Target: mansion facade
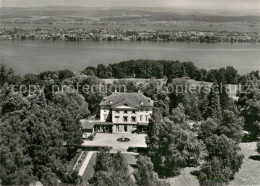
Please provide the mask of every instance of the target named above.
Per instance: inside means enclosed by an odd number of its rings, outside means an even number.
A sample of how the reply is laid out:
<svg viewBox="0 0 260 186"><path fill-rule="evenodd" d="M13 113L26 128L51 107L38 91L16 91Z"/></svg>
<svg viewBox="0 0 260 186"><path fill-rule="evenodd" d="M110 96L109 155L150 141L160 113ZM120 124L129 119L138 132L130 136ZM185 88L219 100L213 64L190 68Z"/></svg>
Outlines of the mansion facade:
<svg viewBox="0 0 260 186"><path fill-rule="evenodd" d="M144 132L148 126L149 120L152 114L154 103L151 98L144 96L141 92L135 93L129 93L114 92L109 97L104 97L100 104L100 121L91 121L85 122L85 126L91 125L93 128L93 132L108 132L112 133L129 132Z"/></svg>

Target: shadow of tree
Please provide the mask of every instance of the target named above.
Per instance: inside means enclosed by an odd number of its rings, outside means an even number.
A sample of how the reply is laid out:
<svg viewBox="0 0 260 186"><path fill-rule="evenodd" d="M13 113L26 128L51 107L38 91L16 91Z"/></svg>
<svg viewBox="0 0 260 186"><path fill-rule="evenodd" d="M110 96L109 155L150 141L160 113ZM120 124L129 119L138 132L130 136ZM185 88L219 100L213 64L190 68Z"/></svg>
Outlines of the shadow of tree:
<svg viewBox="0 0 260 186"><path fill-rule="evenodd" d="M200 171L198 170L193 170L195 171L191 171L190 174L194 176L199 177L200 173Z"/></svg>
<svg viewBox="0 0 260 186"><path fill-rule="evenodd" d="M256 161L260 161L260 155L253 155L249 157L249 159L256 160Z"/></svg>

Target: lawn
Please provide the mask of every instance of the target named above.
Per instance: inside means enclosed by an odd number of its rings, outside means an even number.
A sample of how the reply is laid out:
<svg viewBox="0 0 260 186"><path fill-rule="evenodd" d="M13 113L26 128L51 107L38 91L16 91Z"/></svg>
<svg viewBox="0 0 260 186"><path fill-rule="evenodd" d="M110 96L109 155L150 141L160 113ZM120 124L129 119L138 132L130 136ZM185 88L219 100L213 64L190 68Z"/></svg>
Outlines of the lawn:
<svg viewBox="0 0 260 186"><path fill-rule="evenodd" d="M194 176L191 174L189 173L195 171L195 170L199 170L199 168L192 168L188 167L181 170L181 174L180 175L173 178L169 178L168 177L167 182L171 184L169 185L180 186L198 186L200 185L198 180L196 176Z"/></svg>
<svg viewBox="0 0 260 186"><path fill-rule="evenodd" d="M239 171L235 176L234 180L230 182L229 186L240 186L251 185L253 186L260 185L260 161L250 159L250 155L251 156L257 155L256 148L256 142L251 142L253 143L240 143L239 145L241 149L241 153L245 156L243 163L240 170ZM189 185L195 186L199 186L199 182L197 178L189 173L195 170L199 170L199 168L186 168L182 170L180 175L173 178L171 178L167 179L170 184L176 186L191 186Z"/></svg>
<svg viewBox="0 0 260 186"><path fill-rule="evenodd" d="M244 154L245 158L244 158L242 166L239 172L235 175L235 179L229 184L233 186L256 185L260 185L260 161L250 159L250 156L255 155L257 155L256 148L256 142L252 142L250 143L242 143L239 145L241 148L241 152Z"/></svg>
<svg viewBox="0 0 260 186"><path fill-rule="evenodd" d="M89 162L86 168L82 177L82 184L80 185L89 185L88 181L94 174L94 167L96 160L96 153L93 153L92 157L91 157Z"/></svg>

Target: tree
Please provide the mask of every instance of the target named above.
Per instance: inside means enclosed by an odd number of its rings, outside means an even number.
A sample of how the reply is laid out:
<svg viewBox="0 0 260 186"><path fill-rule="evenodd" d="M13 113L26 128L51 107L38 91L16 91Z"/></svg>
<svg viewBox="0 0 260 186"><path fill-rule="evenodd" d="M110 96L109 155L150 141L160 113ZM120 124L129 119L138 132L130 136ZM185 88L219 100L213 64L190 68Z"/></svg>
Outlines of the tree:
<svg viewBox="0 0 260 186"><path fill-rule="evenodd" d="M89 105L88 108L92 115L99 114L99 105L102 100L106 95L106 90L104 90L104 87L106 86L103 86L102 81L95 76L88 76L82 80L83 81L79 83L80 87L88 86L90 88L86 90L85 90L82 88L80 88L79 93L84 96L85 100L88 104Z"/></svg>
<svg viewBox="0 0 260 186"><path fill-rule="evenodd" d="M223 81L224 82L221 82L217 85L219 85L219 91L220 101L221 109L224 110L228 108L229 106L230 98L228 94L228 88L227 84Z"/></svg>
<svg viewBox="0 0 260 186"><path fill-rule="evenodd" d="M209 118L205 121L202 121L197 130L198 136L198 137L204 141L209 137L215 134L220 135L218 136L224 135L238 143L240 142L243 136L243 118L238 116L233 112L228 110L223 111L223 116L221 120L220 120Z"/></svg>
<svg viewBox="0 0 260 186"><path fill-rule="evenodd" d="M220 100L219 85L216 83L215 82L212 86L211 91L209 95L209 108L208 112L209 116L213 117L211 118L221 119L222 115Z"/></svg>
<svg viewBox="0 0 260 186"><path fill-rule="evenodd" d="M260 155L260 142L257 142L257 151Z"/></svg>
<svg viewBox="0 0 260 186"><path fill-rule="evenodd" d="M198 106L201 113L202 118L205 119L208 117L208 105L209 107L208 93L206 91L206 86L204 86L200 89L199 96L199 106Z"/></svg>
<svg viewBox="0 0 260 186"><path fill-rule="evenodd" d="M97 67L97 76L100 78L107 78L106 67L105 65L101 64L100 63Z"/></svg>
<svg viewBox="0 0 260 186"><path fill-rule="evenodd" d="M58 184L58 179L60 174L65 174L65 166L66 149L63 145L63 134L60 125L60 123L53 119L53 115L52 114L55 108L47 106L44 108L40 107L34 104L32 108L34 112L29 113L25 120L22 121L23 130L22 133L22 137L24 141L24 146L27 153L31 157L34 169L34 173L40 180L44 184Z"/></svg>
<svg viewBox="0 0 260 186"><path fill-rule="evenodd" d="M3 100L2 105L1 114L3 115L19 110L26 108L29 106L29 102L19 93L12 93L11 91L10 95L5 98L5 100Z"/></svg>
<svg viewBox="0 0 260 186"><path fill-rule="evenodd" d="M178 124L166 118L162 117L161 113L155 110L152 117L149 122L147 136L146 141L148 148L148 155L151 159L154 165L155 170L159 176L169 176L178 175L181 168L192 165L196 165L203 156L203 152L204 148L203 143L197 139L196 135L192 131L188 130L186 124Z"/></svg>
<svg viewBox="0 0 260 186"><path fill-rule="evenodd" d="M62 129L64 134L64 141L66 141L66 144L70 146L76 146L81 145L82 141L82 132L79 130L81 127L79 120L82 118L87 117L90 113L88 109L88 103L86 103L84 97L78 93L77 92L71 93L70 94L69 87L63 89L63 91L57 92L53 95L53 100L55 104L51 104L55 108L55 112L52 114L55 114L54 119L58 120L61 124Z"/></svg>
<svg viewBox="0 0 260 186"><path fill-rule="evenodd" d="M179 104L177 108L176 106L176 108L172 110L172 113L169 118L175 123L181 124L185 124L186 122L185 108L184 107L182 104Z"/></svg>
<svg viewBox="0 0 260 186"><path fill-rule="evenodd" d="M203 139L201 140L206 141L206 139L214 134L215 134L215 133L219 126L219 124L217 120L210 118L209 117L206 121L202 121L197 131L199 139Z"/></svg>
<svg viewBox="0 0 260 186"><path fill-rule="evenodd" d="M0 86L4 85L5 83L12 84L19 84L21 79L20 76L15 74L12 68L7 68L4 64L0 64Z"/></svg>
<svg viewBox="0 0 260 186"><path fill-rule="evenodd" d="M37 75L35 74L25 74L22 81L22 84L27 85L36 85L41 83L38 81L40 81Z"/></svg>
<svg viewBox="0 0 260 186"><path fill-rule="evenodd" d="M59 71L58 72L58 76L60 80L60 81L64 80L68 78L71 78L73 76L73 72L69 70L61 70Z"/></svg>
<svg viewBox="0 0 260 186"><path fill-rule="evenodd" d="M102 151L97 154L96 163L94 167L94 176L91 178L90 183L96 185L112 185L116 186L127 185L133 185L133 182L130 176L127 165L127 162L123 155L119 152L115 154L110 153L108 152Z"/></svg>
<svg viewBox="0 0 260 186"><path fill-rule="evenodd" d="M10 117L7 121L3 122L0 121L0 176L1 184L6 185L28 185L33 183L37 181L36 177L33 174L33 168L32 164L31 159L25 152L24 145L20 142L24 139L22 139L20 133L22 131L21 124L18 117Z"/></svg>
<svg viewBox="0 0 260 186"><path fill-rule="evenodd" d="M89 66L83 71L84 74L89 75L95 75L96 77L97 73L97 68Z"/></svg>
<svg viewBox="0 0 260 186"><path fill-rule="evenodd" d="M240 89L237 94L239 97L238 104L238 108L239 106L241 113L240 111L241 116L243 116L245 120L244 130L246 130L249 132L249 136L248 136L250 140L257 140L257 136L259 136L260 134L260 97L259 90L260 86L259 81L255 75L247 75L240 79L241 86Z"/></svg>
<svg viewBox="0 0 260 186"><path fill-rule="evenodd" d="M219 136L215 135L211 135L213 136L208 137L204 142L206 146L208 154L205 159L205 163L201 166L199 177L200 182L204 185L211 184L215 185L218 184L228 183L231 179L233 179L236 172L240 169L243 159L243 155L239 153L240 149L233 140L232 140L228 138L224 135Z"/></svg>
<svg viewBox="0 0 260 186"><path fill-rule="evenodd" d="M223 112L223 116L220 124L216 132L216 133L220 135L223 134L229 138L233 139L235 141L238 143L240 142L243 136L243 125L244 121L242 117L239 117L234 114L234 112L226 110Z"/></svg>
<svg viewBox="0 0 260 186"><path fill-rule="evenodd" d="M184 105L186 115L189 116L189 119L197 121L201 119L201 114L199 108L199 100L198 91L196 87L190 87L192 86L187 80L181 79L176 79L168 86L172 88L171 89L169 94L170 102L170 112L173 108L174 110L180 103Z"/></svg>
<svg viewBox="0 0 260 186"><path fill-rule="evenodd" d="M239 74L238 76L238 71L233 67L232 66L228 66L227 68L226 66L225 73L225 78L227 83L232 84L236 84L238 80Z"/></svg>
<svg viewBox="0 0 260 186"><path fill-rule="evenodd" d="M134 172L134 176L136 181L136 184L141 186L148 185L167 185L169 185L164 182L159 180L158 177L158 175L154 172L153 165L150 159L150 158L143 156L138 156L137 159L136 166L137 166Z"/></svg>
<svg viewBox="0 0 260 186"><path fill-rule="evenodd" d="M187 75L188 76L192 79L196 79L198 76L198 68L191 62L183 62L183 65L185 69L185 71Z"/></svg>
<svg viewBox="0 0 260 186"><path fill-rule="evenodd" d="M51 99L47 100L44 93L38 90L32 95L26 97L19 93L13 93L11 87L5 84L1 90L0 95L0 109L1 113L0 124L0 148L1 154L0 158L1 162L0 169L2 183L17 185L28 185L37 181L47 185L54 185L60 183L70 183L77 184L79 180L74 173L66 169L66 165L74 154L78 145L82 144L82 133L80 129L79 119L83 116L88 113L88 106L83 97L77 93L61 92L56 92L56 94L50 94ZM66 142L68 146L63 146ZM73 147L74 151L71 150Z"/></svg>

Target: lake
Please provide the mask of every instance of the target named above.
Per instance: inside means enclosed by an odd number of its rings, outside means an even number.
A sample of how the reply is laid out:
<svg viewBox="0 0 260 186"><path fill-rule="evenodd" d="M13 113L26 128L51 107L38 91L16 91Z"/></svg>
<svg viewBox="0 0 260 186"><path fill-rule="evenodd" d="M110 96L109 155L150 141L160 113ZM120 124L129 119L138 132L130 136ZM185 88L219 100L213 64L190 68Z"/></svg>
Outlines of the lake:
<svg viewBox="0 0 260 186"><path fill-rule="evenodd" d="M254 70L260 70L260 44L252 44L242 43L244 44L218 43L211 44L207 43L190 43L168 42L157 42L147 41L143 42L121 41L110 42L108 41L82 41L78 42L60 41L43 41L37 40L33 41L29 40L24 41L0 40L0 63L3 63L12 68L19 74L32 73L38 73L43 71L68 69L74 71L80 71L89 66L96 66L99 64L105 64L114 63L126 60L135 59L163 59L168 60L191 61L200 68L212 69L229 66L233 66L242 74L244 74Z"/></svg>

